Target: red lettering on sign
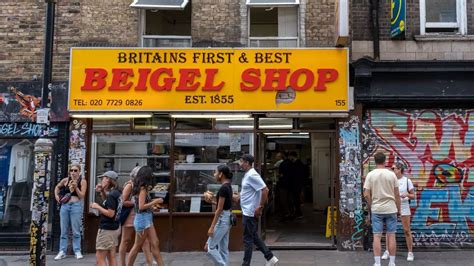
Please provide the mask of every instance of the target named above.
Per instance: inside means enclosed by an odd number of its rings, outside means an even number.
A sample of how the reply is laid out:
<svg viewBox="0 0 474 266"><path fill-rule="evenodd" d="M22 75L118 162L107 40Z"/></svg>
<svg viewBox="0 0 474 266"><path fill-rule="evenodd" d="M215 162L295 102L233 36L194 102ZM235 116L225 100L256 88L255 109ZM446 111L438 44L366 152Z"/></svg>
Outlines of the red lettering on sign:
<svg viewBox="0 0 474 266"><path fill-rule="evenodd" d="M324 91L328 88L326 88L326 83L332 82L338 79L338 71L334 69L318 69L318 81L316 86L314 90L317 91Z"/></svg>
<svg viewBox="0 0 474 266"><path fill-rule="evenodd" d="M304 68L303 69L299 69L297 70L293 73L292 74L290 78L290 84L293 89L297 91L304 91L308 89L313 85L314 81L314 75L312 71L308 69ZM305 76L305 80L302 86L298 85L298 80L302 74L303 75Z"/></svg>
<svg viewBox="0 0 474 266"><path fill-rule="evenodd" d="M132 82L127 82L129 76L132 77L134 76L133 69L127 68L123 68L121 69L112 69L112 82L110 88L109 86L109 90L129 90L133 84Z"/></svg>
<svg viewBox="0 0 474 266"><path fill-rule="evenodd" d="M159 68L154 71L151 75L150 80L150 84L151 88L157 91L171 91L172 87L173 84L176 79L173 76L173 72L171 68ZM162 74L165 74L169 77L163 78L163 85L159 85L159 79Z"/></svg>
<svg viewBox="0 0 474 266"><path fill-rule="evenodd" d="M262 91L269 91L280 90L284 91L286 88L286 81L287 77L290 72L290 69L266 69L265 72L266 77L265 82L262 88ZM272 84L276 82L278 86L274 87Z"/></svg>
<svg viewBox="0 0 474 266"><path fill-rule="evenodd" d="M260 77L260 69L250 68L245 70L244 70L241 76L242 80L241 84L240 82L240 87L242 91L253 91L259 88L261 84ZM250 85L243 84L246 83Z"/></svg>
<svg viewBox="0 0 474 266"><path fill-rule="evenodd" d="M206 75L206 79L205 84L203 87L203 91L220 91L225 84L225 82L221 81L218 85L214 85L215 74L216 75L218 71L218 69L206 69L205 71Z"/></svg>
<svg viewBox="0 0 474 266"><path fill-rule="evenodd" d="M106 78L108 73L105 69L101 68L88 68L86 69L85 70L85 76L84 83L81 87L81 90L99 90L103 89L106 85L105 77Z"/></svg>
<svg viewBox="0 0 474 266"><path fill-rule="evenodd" d="M179 70L180 76L179 83L177 87L176 88L177 91L193 91L197 89L200 85L200 83L199 82L195 82L195 78L201 76L200 71L199 69L181 69Z"/></svg>
<svg viewBox="0 0 474 266"><path fill-rule="evenodd" d="M137 84L135 88L136 91L146 91L147 89L147 82L148 76L151 71L151 69L138 69L138 75L139 79Z"/></svg>

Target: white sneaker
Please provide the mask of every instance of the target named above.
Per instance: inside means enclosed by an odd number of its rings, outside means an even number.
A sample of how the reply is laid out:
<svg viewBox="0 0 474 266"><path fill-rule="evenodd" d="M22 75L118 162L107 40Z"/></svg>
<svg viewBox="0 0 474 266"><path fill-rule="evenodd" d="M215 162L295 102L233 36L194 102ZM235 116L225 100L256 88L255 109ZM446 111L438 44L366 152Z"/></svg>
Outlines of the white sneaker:
<svg viewBox="0 0 474 266"><path fill-rule="evenodd" d="M374 263L373 266L381 266L381 264Z"/></svg>
<svg viewBox="0 0 474 266"><path fill-rule="evenodd" d="M396 266L396 264L394 263L389 263L389 265L387 266Z"/></svg>
<svg viewBox="0 0 474 266"><path fill-rule="evenodd" d="M277 257L273 256L271 259L266 262L266 266L271 266L276 265L278 261L279 261Z"/></svg>
<svg viewBox="0 0 474 266"><path fill-rule="evenodd" d="M84 258L81 252L79 251L75 253L75 254L76 259L80 260L78 259L83 259Z"/></svg>
<svg viewBox="0 0 474 266"><path fill-rule="evenodd" d="M386 249L381 258L381 259L386 260L389 258L389 251L387 250Z"/></svg>
<svg viewBox="0 0 474 266"><path fill-rule="evenodd" d="M66 255L63 251L59 251L59 252L55 258L53 259L56 260L60 260L66 258Z"/></svg>
<svg viewBox="0 0 474 266"><path fill-rule="evenodd" d="M407 261L414 261L414 256L413 252L408 252Z"/></svg>

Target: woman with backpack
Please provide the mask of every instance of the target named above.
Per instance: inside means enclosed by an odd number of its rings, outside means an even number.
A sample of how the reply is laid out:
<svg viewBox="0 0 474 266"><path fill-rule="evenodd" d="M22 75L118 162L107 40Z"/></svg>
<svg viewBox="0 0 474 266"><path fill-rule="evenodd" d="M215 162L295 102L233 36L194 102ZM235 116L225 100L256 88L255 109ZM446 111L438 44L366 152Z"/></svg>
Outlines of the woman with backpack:
<svg viewBox="0 0 474 266"><path fill-rule="evenodd" d="M208 231L208 239L205 248L209 257L211 258L215 265L224 266L229 265L229 248L228 250L229 237L231 226L231 219L232 199L233 193L231 185L232 179L232 174L228 166L224 165L219 165L215 171L214 176L218 182L222 184L214 200L212 193L205 193L205 200L210 203L217 205L213 220Z"/></svg>
<svg viewBox="0 0 474 266"><path fill-rule="evenodd" d="M84 198L87 188L87 182L81 175L81 166L78 164L72 164L69 168L69 176L61 180L56 186L54 192L55 198L60 206L60 225L61 231L59 252L54 259L59 260L65 258L67 250L69 229L72 227L73 238L72 243L76 259L82 259L81 246L82 219L84 202Z"/></svg>
<svg viewBox="0 0 474 266"><path fill-rule="evenodd" d="M107 265L106 260L108 261L108 265L115 266L116 264L116 247L118 244L118 239L120 232L120 223L118 217L121 207L121 193L118 187L117 178L118 180L118 174L113 171L107 171L98 178L102 178L101 183L96 186L96 191L100 193L103 200L102 205L95 202L91 203L90 208L98 210L100 215L99 228L96 239L96 260L98 266L103 266Z"/></svg>
<svg viewBox="0 0 474 266"><path fill-rule="evenodd" d="M130 251L127 265L134 265L135 260L138 253L144 244L145 240L149 239L152 254L159 266L164 266L164 265L159 248L159 242L153 222L153 216L152 207L165 201L161 198L150 199L149 190L152 188L153 174L152 168L148 166L143 166L138 170L136 178L133 181L132 195L134 196L135 206L134 228L136 232L135 241L134 245Z"/></svg>
<svg viewBox="0 0 474 266"><path fill-rule="evenodd" d="M134 217L135 219L134 202L132 196L133 181L136 177L138 170L142 167L136 166L130 173L131 180L126 183L123 188L122 199L123 197L123 204L122 213L126 208L130 208L128 215L122 225L122 234L119 250L120 266L126 266L126 255L129 244L132 242L132 237L134 232ZM153 262L153 258L150 249L150 245L148 240L145 240L142 249L144 253L147 265L151 266Z"/></svg>

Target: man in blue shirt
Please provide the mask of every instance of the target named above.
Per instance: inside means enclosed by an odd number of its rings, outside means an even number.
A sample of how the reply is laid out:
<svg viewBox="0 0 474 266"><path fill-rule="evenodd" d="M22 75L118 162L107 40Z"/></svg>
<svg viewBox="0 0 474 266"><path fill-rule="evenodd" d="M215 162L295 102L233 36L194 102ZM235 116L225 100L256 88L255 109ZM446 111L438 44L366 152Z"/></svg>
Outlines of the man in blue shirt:
<svg viewBox="0 0 474 266"><path fill-rule="evenodd" d="M246 172L242 181L242 187L240 197L241 207L243 215L243 221L244 233L243 237L244 245L244 257L242 265L246 266L250 265L253 251L253 244L255 244L264 255L264 256L267 261L266 266L274 265L279 261L260 238L257 232L257 222L262 213L265 204L267 200L269 190L261 177L253 167L254 157L249 154L244 154L240 160L240 164L244 171Z"/></svg>

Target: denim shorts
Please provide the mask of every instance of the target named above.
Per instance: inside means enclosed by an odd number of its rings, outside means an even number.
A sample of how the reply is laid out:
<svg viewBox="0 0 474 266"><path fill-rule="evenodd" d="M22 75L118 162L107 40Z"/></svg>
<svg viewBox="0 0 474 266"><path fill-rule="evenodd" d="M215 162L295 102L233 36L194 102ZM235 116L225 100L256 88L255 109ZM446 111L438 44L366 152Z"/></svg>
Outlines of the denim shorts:
<svg viewBox="0 0 474 266"><path fill-rule="evenodd" d="M150 212L140 212L142 213L137 213L135 214L134 223L134 228L136 232L141 232L148 228L152 226L153 222L153 214Z"/></svg>
<svg viewBox="0 0 474 266"><path fill-rule="evenodd" d="M373 234L382 234L384 231L384 225L386 225L386 233L396 233L397 229L397 215L396 213L390 214L382 214L372 213L371 218L372 228Z"/></svg>

